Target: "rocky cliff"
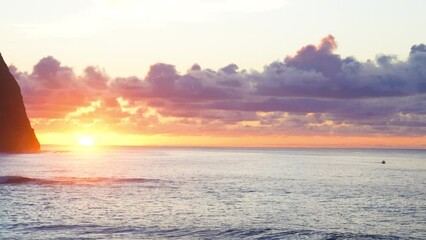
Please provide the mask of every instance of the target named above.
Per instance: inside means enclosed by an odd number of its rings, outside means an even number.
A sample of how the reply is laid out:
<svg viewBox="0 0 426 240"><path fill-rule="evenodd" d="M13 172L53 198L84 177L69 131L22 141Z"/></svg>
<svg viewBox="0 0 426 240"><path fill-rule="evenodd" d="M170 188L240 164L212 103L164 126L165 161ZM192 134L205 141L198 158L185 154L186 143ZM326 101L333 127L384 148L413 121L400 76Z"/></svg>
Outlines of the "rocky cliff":
<svg viewBox="0 0 426 240"><path fill-rule="evenodd" d="M36 152L40 150L40 145L32 127L26 113L19 85L9 71L8 67L0 54L0 152L19 153Z"/></svg>

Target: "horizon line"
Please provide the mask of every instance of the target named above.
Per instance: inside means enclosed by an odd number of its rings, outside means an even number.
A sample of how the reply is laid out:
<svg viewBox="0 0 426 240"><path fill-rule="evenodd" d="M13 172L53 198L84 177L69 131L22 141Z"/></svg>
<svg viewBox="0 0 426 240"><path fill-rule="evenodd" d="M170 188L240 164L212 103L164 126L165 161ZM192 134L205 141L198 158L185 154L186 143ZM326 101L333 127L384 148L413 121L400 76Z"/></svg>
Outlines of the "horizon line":
<svg viewBox="0 0 426 240"><path fill-rule="evenodd" d="M107 148L113 147L111 148L117 147L117 148L121 147L138 148L213 148L243 149L346 149L351 150L349 149L357 150L355 149L364 150L417 150L426 151L426 148L404 148L380 147L342 147L303 147L281 146L219 146L197 145L192 145L194 146L188 145L112 145L114 144L108 145L96 145L87 147L76 144L41 144L41 147L45 146L68 147L77 147L83 149L92 149L108 147ZM43 149L40 150L43 151Z"/></svg>

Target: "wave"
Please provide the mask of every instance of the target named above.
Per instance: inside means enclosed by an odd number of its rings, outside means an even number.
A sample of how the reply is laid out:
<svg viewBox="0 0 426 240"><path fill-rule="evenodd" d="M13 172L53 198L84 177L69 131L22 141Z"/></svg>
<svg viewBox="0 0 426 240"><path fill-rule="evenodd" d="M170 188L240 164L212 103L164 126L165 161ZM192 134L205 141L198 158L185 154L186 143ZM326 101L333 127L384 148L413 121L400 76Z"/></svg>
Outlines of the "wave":
<svg viewBox="0 0 426 240"><path fill-rule="evenodd" d="M86 225L44 225L31 228L32 230L41 231L62 231L79 232L80 237L96 235L102 238L110 238L111 235L117 234L132 236L132 238L170 238L179 239L183 238L206 239L290 239L309 239L346 240L350 239L375 240L394 240L407 239L416 240L421 238L411 237L406 237L384 234L373 234L345 232L332 232L309 230L293 230L262 228L253 228L239 229L235 228L229 229L211 229L183 228L169 227L163 228L144 226L116 226Z"/></svg>
<svg viewBox="0 0 426 240"><path fill-rule="evenodd" d="M17 176L1 176L0 179L0 184L16 184L27 183L32 181L35 179L25 177Z"/></svg>
<svg viewBox="0 0 426 240"><path fill-rule="evenodd" d="M159 181L155 179L133 178L119 178L97 177L82 177L84 178L76 177L58 177L46 179L42 178L33 178L21 176L0 176L0 185L5 184L50 184L73 185L90 185L102 183L133 183L153 181Z"/></svg>
<svg viewBox="0 0 426 240"><path fill-rule="evenodd" d="M310 230L282 230L266 228L264 229L238 229L216 230L204 230L174 229L156 231L151 235L169 238L183 238L222 239L296 239L316 239L339 240L358 239L369 240L396 240L407 239L416 240L421 238L411 237L404 237L392 235L380 234L353 233L351 232L330 232ZM143 233L147 233L145 229ZM114 229L109 230L114 232Z"/></svg>
<svg viewBox="0 0 426 240"><path fill-rule="evenodd" d="M268 239L337 239L363 239L374 240L378 239L383 240L412 239L417 239L415 238L408 238L391 235L371 234L358 233L344 232L329 232L309 230L280 230L274 229L267 228L263 229L229 229L225 231L221 231L214 234L215 237L222 238L245 238ZM203 237L208 236L213 234L210 232L199 232Z"/></svg>

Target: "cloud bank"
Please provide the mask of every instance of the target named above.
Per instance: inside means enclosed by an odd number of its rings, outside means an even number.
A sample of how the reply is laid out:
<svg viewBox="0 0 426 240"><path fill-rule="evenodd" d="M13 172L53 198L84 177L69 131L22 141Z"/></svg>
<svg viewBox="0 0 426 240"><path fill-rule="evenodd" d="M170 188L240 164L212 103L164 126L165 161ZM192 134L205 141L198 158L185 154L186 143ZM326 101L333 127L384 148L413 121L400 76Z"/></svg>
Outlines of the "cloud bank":
<svg viewBox="0 0 426 240"><path fill-rule="evenodd" d="M195 64L184 73L178 73L173 65L162 63L153 64L144 79L136 76L112 77L99 67L89 66L80 75L51 56L41 59L30 73L22 72L15 66L10 66L10 70L21 86L28 113L36 130L51 132L75 129L83 125L103 131L108 130L120 133L145 134L174 134L199 135L203 134L232 136L237 135L316 135L361 136L424 136L426 132L426 45L420 44L412 47L406 60L400 60L394 56L380 55L373 61L361 62L352 57L343 57L333 52L338 48L334 36L328 35L317 45L309 45L302 48L295 54L276 62L265 65L263 71L240 70L236 64L229 64L218 70L207 69Z"/></svg>

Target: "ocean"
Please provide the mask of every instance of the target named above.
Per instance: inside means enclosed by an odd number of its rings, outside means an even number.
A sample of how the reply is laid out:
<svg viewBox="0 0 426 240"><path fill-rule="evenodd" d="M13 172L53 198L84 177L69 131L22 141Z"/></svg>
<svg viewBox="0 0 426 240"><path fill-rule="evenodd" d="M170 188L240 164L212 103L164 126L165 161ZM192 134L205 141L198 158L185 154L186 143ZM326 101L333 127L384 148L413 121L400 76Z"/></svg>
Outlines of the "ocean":
<svg viewBox="0 0 426 240"><path fill-rule="evenodd" d="M112 147L81 151L69 150L56 146L43 146L43 153L16 155L0 154L0 239L234 239L426 239L426 150L331 149L290 149L232 148Z"/></svg>

